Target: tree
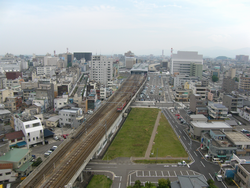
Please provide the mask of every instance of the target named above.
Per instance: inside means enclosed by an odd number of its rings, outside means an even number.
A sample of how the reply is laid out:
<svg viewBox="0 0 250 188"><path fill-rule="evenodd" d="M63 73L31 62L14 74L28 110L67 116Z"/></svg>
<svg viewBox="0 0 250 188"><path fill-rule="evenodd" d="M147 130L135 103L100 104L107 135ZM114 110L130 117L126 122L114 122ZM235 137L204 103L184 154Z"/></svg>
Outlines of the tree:
<svg viewBox="0 0 250 188"><path fill-rule="evenodd" d="M212 81L214 82L218 81L218 77L214 75L212 77Z"/></svg>
<svg viewBox="0 0 250 188"><path fill-rule="evenodd" d="M136 180L134 185L133 188L141 188L142 186L140 180Z"/></svg>
<svg viewBox="0 0 250 188"><path fill-rule="evenodd" d="M233 80L237 82L239 82L239 79L236 77L234 77Z"/></svg>
<svg viewBox="0 0 250 188"><path fill-rule="evenodd" d="M145 184L145 188L156 188L156 186L152 183L150 182L146 182Z"/></svg>
<svg viewBox="0 0 250 188"><path fill-rule="evenodd" d="M218 187L214 185L214 181L212 179L208 179L210 180L207 180L207 182L209 185L209 187L207 188L218 188Z"/></svg>
<svg viewBox="0 0 250 188"><path fill-rule="evenodd" d="M162 179L164 178L158 180L158 188L170 188L171 184L170 180L168 179Z"/></svg>

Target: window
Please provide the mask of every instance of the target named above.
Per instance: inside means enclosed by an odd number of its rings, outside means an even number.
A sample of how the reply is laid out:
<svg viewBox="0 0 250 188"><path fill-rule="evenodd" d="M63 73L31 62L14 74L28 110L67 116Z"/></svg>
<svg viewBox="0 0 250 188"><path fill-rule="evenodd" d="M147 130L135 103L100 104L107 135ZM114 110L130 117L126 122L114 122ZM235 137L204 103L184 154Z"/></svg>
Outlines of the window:
<svg viewBox="0 0 250 188"><path fill-rule="evenodd" d="M15 142L15 139L13 139L12 138L11 143Z"/></svg>
<svg viewBox="0 0 250 188"><path fill-rule="evenodd" d="M23 140L22 136L21 138L17 138L17 141L19 141Z"/></svg>
<svg viewBox="0 0 250 188"><path fill-rule="evenodd" d="M40 133L42 133L42 130L40 130Z"/></svg>
<svg viewBox="0 0 250 188"><path fill-rule="evenodd" d="M27 140L30 142L30 139Z"/></svg>
<svg viewBox="0 0 250 188"><path fill-rule="evenodd" d="M28 133L28 136L30 136L30 133Z"/></svg>
<svg viewBox="0 0 250 188"><path fill-rule="evenodd" d="M38 137L35 138L38 140Z"/></svg>
<svg viewBox="0 0 250 188"><path fill-rule="evenodd" d="M34 127L40 126L40 123L34 123L33 126Z"/></svg>
<svg viewBox="0 0 250 188"><path fill-rule="evenodd" d="M1 174L0 174L1 177L3 175Z"/></svg>
<svg viewBox="0 0 250 188"><path fill-rule="evenodd" d="M29 125L25 125L25 128L29 128Z"/></svg>
<svg viewBox="0 0 250 188"><path fill-rule="evenodd" d="M33 142L35 139L35 137L33 137Z"/></svg>

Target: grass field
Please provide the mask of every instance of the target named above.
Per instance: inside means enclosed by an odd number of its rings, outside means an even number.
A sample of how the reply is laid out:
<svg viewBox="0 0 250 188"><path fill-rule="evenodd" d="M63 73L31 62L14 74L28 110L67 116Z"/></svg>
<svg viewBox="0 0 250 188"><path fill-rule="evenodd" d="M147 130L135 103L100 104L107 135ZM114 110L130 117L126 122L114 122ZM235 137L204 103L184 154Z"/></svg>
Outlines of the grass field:
<svg viewBox="0 0 250 188"><path fill-rule="evenodd" d="M112 180L103 175L94 175L87 187L88 188L110 188L112 184Z"/></svg>
<svg viewBox="0 0 250 188"><path fill-rule="evenodd" d="M161 114L161 118L159 123L160 123L157 130L157 133L154 140L155 144L153 145L150 157L164 157L168 156L175 157L188 157L188 155L174 132L172 128L168 122L163 114ZM157 147L158 149L158 156L157 153Z"/></svg>
<svg viewBox="0 0 250 188"><path fill-rule="evenodd" d="M144 157L147 149L152 132L159 110L158 109L140 108L133 108L130 113L122 127L112 143L108 150L103 158L103 160L110 160L119 157Z"/></svg>

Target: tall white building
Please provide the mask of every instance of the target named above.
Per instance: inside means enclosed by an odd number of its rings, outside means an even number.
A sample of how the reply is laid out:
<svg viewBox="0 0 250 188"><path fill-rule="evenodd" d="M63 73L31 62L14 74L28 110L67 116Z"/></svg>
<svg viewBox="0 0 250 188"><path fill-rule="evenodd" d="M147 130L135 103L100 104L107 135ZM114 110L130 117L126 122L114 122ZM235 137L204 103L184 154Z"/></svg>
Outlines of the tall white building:
<svg viewBox="0 0 250 188"><path fill-rule="evenodd" d="M45 66L43 67L37 67L37 75L44 75L42 74L48 75L54 70L57 68L54 66L53 67L49 66Z"/></svg>
<svg viewBox="0 0 250 188"><path fill-rule="evenodd" d="M57 66L57 62L59 59L59 57L57 57L45 56L44 59L44 66Z"/></svg>
<svg viewBox="0 0 250 188"><path fill-rule="evenodd" d="M15 131L19 131L22 130L24 135L25 135L25 140L27 144L27 148L30 148L30 146L35 144L40 143L44 144L44 136L42 124L39 118L38 118L34 116L28 116L24 114L23 115L22 117L17 115L14 116L14 121Z"/></svg>
<svg viewBox="0 0 250 188"><path fill-rule="evenodd" d="M202 64L203 66L203 55L199 55L198 52L184 51L178 51L177 54L172 54L172 56L170 66L170 72L171 74L178 73L181 75L190 75L190 65L191 63Z"/></svg>
<svg viewBox="0 0 250 188"><path fill-rule="evenodd" d="M93 80L102 84L108 85L106 84L113 79L113 58L107 58L106 56L98 55L94 55L96 56L92 56L92 59L90 67L90 80Z"/></svg>

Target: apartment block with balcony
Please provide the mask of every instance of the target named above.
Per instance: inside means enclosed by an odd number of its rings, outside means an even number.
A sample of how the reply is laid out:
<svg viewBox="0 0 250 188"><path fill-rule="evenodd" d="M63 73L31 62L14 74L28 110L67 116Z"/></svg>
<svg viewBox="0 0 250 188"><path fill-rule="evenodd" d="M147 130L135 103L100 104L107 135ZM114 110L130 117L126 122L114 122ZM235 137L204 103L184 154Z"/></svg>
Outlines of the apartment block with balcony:
<svg viewBox="0 0 250 188"><path fill-rule="evenodd" d="M214 119L223 119L227 118L228 110L228 108L223 105L219 103L214 103L210 101L208 103L208 115Z"/></svg>
<svg viewBox="0 0 250 188"><path fill-rule="evenodd" d="M223 95L223 100L222 102L224 103L221 103L227 107L229 111L237 111L237 108L242 108L243 106L243 98L240 97L236 95Z"/></svg>
<svg viewBox="0 0 250 188"><path fill-rule="evenodd" d="M239 77L239 83L238 88L239 90L250 91L250 77L246 77L242 75Z"/></svg>
<svg viewBox="0 0 250 188"><path fill-rule="evenodd" d="M20 109L22 105L22 98L20 97L7 97L5 103L4 101L5 108L13 112L15 112L15 111Z"/></svg>
<svg viewBox="0 0 250 188"><path fill-rule="evenodd" d="M4 103L5 102L7 97L13 97L14 95L13 96L13 91L9 89L1 89L0 92L0 103Z"/></svg>
<svg viewBox="0 0 250 188"><path fill-rule="evenodd" d="M249 188L250 182L250 164L248 163L240 163L242 164L238 164L236 174L234 177L234 179L238 185L242 188Z"/></svg>
<svg viewBox="0 0 250 188"><path fill-rule="evenodd" d="M30 94L31 93L36 93L36 88L32 88L30 89L23 89L23 100L25 101L29 100Z"/></svg>
<svg viewBox="0 0 250 188"><path fill-rule="evenodd" d="M62 108L68 104L68 95L63 95L62 97L58 97L54 99L54 111L56 111L61 108Z"/></svg>
<svg viewBox="0 0 250 188"><path fill-rule="evenodd" d="M105 100L106 98L106 88L100 88L100 98L101 100Z"/></svg>
<svg viewBox="0 0 250 188"><path fill-rule="evenodd" d="M91 67L90 74L90 80L93 80L100 83L101 84L107 85L109 81L112 81L113 79L113 60L112 58L108 58L105 56L99 55L95 55L97 56L92 56L92 60L90 66Z"/></svg>
<svg viewBox="0 0 250 188"><path fill-rule="evenodd" d="M178 90L177 88L175 96L175 101L184 102L188 102L189 98L189 92L186 90Z"/></svg>
<svg viewBox="0 0 250 188"><path fill-rule="evenodd" d="M226 160L230 159L234 152L236 154L237 146L226 137L225 133L220 130L217 130L213 129L208 132L203 133L201 137L202 148L207 150L209 157L214 158L220 158L224 160Z"/></svg>
<svg viewBox="0 0 250 188"><path fill-rule="evenodd" d="M72 107L71 109L63 109L59 111L59 126L62 127L67 126L72 128L76 128L83 123L84 119L82 109L80 108L76 108Z"/></svg>
<svg viewBox="0 0 250 188"><path fill-rule="evenodd" d="M222 87L223 91L225 91L227 93L232 93L230 92L238 90L238 81L237 83L234 79L233 81L233 78L228 77L224 77L223 80Z"/></svg>
<svg viewBox="0 0 250 188"><path fill-rule="evenodd" d="M40 143L44 144L44 136L42 124L39 118L38 118L34 116L29 116L26 114L21 115L23 116L15 115L14 116L14 126L16 131L18 131L22 130L22 131L25 136L25 140L27 144L27 148L30 148L30 146Z"/></svg>

